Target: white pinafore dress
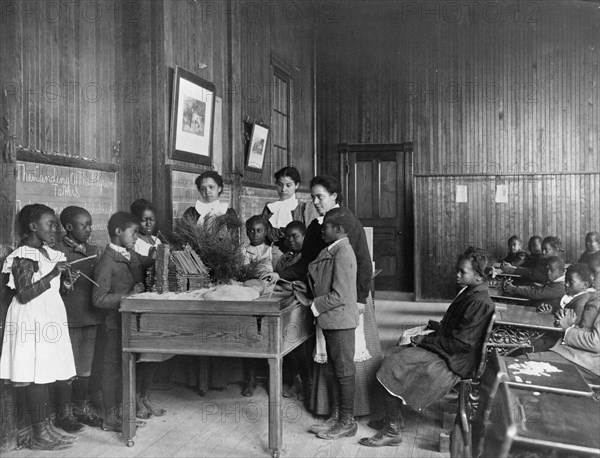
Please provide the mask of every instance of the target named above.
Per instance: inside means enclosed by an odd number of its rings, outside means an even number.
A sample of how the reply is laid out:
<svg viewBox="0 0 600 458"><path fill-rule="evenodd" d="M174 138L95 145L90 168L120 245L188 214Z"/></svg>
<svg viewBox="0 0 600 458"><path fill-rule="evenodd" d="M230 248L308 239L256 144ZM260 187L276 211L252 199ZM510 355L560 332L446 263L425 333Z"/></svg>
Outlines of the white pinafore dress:
<svg viewBox="0 0 600 458"><path fill-rule="evenodd" d="M39 296L24 304L20 303L15 295L7 311L2 352L0 359L0 379L8 379L16 383L33 383L42 384L69 379L76 375L73 353L68 328L68 324L65 306L59 292L61 278L58 276L51 280L51 287ZM38 262L39 270L33 274L32 282L36 282L53 270L57 262L66 260L64 253L45 247L50 259L44 256L39 249L24 245L18 248L7 257L1 272L10 274L7 286L15 290L15 280L12 273L12 265L15 258L26 258Z"/></svg>

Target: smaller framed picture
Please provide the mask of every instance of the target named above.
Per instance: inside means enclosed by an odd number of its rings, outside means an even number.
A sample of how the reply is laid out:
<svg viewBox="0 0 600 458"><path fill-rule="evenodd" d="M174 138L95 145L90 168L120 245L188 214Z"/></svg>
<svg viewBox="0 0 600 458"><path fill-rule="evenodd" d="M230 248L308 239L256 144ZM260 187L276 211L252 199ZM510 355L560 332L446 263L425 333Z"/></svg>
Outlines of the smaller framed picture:
<svg viewBox="0 0 600 458"><path fill-rule="evenodd" d="M254 123L252 128L245 167L246 169L259 172L263 171L267 146L269 130L268 126L261 124Z"/></svg>
<svg viewBox="0 0 600 458"><path fill-rule="evenodd" d="M180 67L176 67L174 77L173 88L170 137L171 149L171 159L210 165L212 161L212 147L216 88L215 85Z"/></svg>

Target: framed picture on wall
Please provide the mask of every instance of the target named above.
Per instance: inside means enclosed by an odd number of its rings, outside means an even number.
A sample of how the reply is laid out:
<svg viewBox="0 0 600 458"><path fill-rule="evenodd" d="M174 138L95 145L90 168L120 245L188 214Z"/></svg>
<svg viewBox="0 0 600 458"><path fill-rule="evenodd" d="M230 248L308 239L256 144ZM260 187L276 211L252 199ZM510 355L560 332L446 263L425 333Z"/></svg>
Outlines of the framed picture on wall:
<svg viewBox="0 0 600 458"><path fill-rule="evenodd" d="M172 103L170 138L170 155L171 159L210 165L212 164L212 150L215 100L216 90L215 85L182 68L177 66L174 73Z"/></svg>
<svg viewBox="0 0 600 458"><path fill-rule="evenodd" d="M259 172L263 171L269 131L269 127L263 124L253 123L247 154L247 157L245 167L246 169Z"/></svg>

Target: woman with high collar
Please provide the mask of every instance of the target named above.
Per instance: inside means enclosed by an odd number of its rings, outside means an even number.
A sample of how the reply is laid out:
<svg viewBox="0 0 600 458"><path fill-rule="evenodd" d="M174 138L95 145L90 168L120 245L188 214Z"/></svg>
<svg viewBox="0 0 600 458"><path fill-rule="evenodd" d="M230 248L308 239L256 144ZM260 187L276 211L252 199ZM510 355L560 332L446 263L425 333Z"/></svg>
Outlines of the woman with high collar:
<svg viewBox="0 0 600 458"><path fill-rule="evenodd" d="M223 215L227 213L235 213L235 209L229 208L229 202L220 201L220 196L223 191L224 185L221 175L215 171L211 170L203 173L196 178L195 183L200 194L200 198L196 202L194 206L190 207L185 211L183 216L194 219L198 225L202 225L208 216L216 216Z"/></svg>
<svg viewBox="0 0 600 458"><path fill-rule="evenodd" d="M284 231L286 226L293 221L302 221L307 227L318 215L313 204L309 202L299 202L296 196L296 192L301 182L301 177L299 172L294 166L287 166L275 172L274 176L278 189L279 200L266 204L262 213L263 218L269 222L268 235L269 241L279 247L282 251L286 251L285 243L285 235Z"/></svg>
<svg viewBox="0 0 600 458"><path fill-rule="evenodd" d="M356 348L354 360L356 365L356 391L354 411L355 416L365 416L378 409L375 386L376 382L375 375L382 359L380 343L375 318L374 303L372 297L372 264L364 228L358 219L352 213L353 224L348 233L348 238L357 258L357 298L360 315L360 321L356 331ZM280 277L289 281L304 280L308 271L308 264L314 260L326 245L321 236L323 218L327 212L340 206L342 202L341 183L334 177L324 175L314 177L311 181L311 193L313 203L320 216L311 222L307 229L299 262L280 272ZM315 432L326 430L338 420L339 413L337 393L330 393L329 378L324 340L317 330L317 342L314 358L316 364L313 373L313 387L310 404L311 410L318 415L331 415L327 421L313 426L311 430Z"/></svg>

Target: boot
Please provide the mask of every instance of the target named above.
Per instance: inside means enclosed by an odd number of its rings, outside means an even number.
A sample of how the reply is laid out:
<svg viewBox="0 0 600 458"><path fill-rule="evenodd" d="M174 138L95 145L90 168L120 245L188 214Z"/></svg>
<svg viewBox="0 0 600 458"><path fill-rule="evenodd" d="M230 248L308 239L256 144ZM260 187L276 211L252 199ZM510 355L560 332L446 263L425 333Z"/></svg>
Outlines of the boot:
<svg viewBox="0 0 600 458"><path fill-rule="evenodd" d="M375 430L379 431L383 429L386 425L386 419L389 417L385 416L383 418L370 420L367 424L367 426ZM406 426L404 418L400 416L399 426L400 430L405 430Z"/></svg>
<svg viewBox="0 0 600 458"><path fill-rule="evenodd" d="M365 438L361 438L359 442L362 445L371 447L392 446L398 446L403 440L400 430L400 423L401 417L396 417L386 416L384 428L371 437Z"/></svg>
<svg viewBox="0 0 600 458"><path fill-rule="evenodd" d="M101 427L102 423L102 419L93 413L87 400L75 403L73 407L73 413L76 419L81 423L87 425L91 427Z"/></svg>
<svg viewBox="0 0 600 458"><path fill-rule="evenodd" d="M253 396L255 390L257 385L254 367L249 367L245 379L245 386L242 392L242 396L249 397Z"/></svg>
<svg viewBox="0 0 600 458"><path fill-rule="evenodd" d="M47 424L49 432L55 439L60 440L64 442L73 443L79 440L79 436L72 434L67 433L63 430L55 426L50 419L46 419Z"/></svg>
<svg viewBox="0 0 600 458"><path fill-rule="evenodd" d="M147 394L141 397L141 399L142 403L151 414L158 417L160 416L164 416L166 414L166 410L162 408L159 407L150 401L149 394Z"/></svg>
<svg viewBox="0 0 600 458"><path fill-rule="evenodd" d="M119 407L114 407L107 410L101 428L105 431L109 431L122 432L122 417L119 413Z"/></svg>
<svg viewBox="0 0 600 458"><path fill-rule="evenodd" d="M342 413L338 422L332 427L328 430L317 434L317 437L326 440L334 440L339 439L345 437L354 437L357 432L357 424L352 414L348 413Z"/></svg>
<svg viewBox="0 0 600 458"><path fill-rule="evenodd" d="M295 397L295 387L292 383L291 385L286 383L287 384L283 384L282 389L282 396L285 398L291 398Z"/></svg>
<svg viewBox="0 0 600 458"><path fill-rule="evenodd" d="M54 425L60 428L68 433L76 433L81 431L85 426L77 421L73 414L72 403L65 403L61 408L59 414L55 420Z"/></svg>
<svg viewBox="0 0 600 458"><path fill-rule="evenodd" d="M49 432L48 421L44 420L44 421L32 424L32 437L30 443L30 449L35 450L49 450L51 451L67 449L73 445L72 443L62 441L56 438Z"/></svg>
<svg viewBox="0 0 600 458"><path fill-rule="evenodd" d="M136 418L142 419L144 420L150 418L153 414L147 409L146 405L142 402L142 397L138 394L136 394Z"/></svg>
<svg viewBox="0 0 600 458"><path fill-rule="evenodd" d="M334 406L331 413L330 417L324 421L320 423L316 423L310 426L309 431L316 434L326 431L330 429L339 421L340 417L339 406Z"/></svg>

